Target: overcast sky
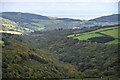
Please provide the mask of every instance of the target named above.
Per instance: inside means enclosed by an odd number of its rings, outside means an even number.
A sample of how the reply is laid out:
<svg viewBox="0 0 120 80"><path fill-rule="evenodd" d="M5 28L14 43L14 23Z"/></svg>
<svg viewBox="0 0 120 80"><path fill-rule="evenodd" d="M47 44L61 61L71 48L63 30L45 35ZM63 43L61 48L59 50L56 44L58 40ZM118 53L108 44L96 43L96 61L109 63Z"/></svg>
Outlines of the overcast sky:
<svg viewBox="0 0 120 80"><path fill-rule="evenodd" d="M91 19L102 16L106 15L117 14L118 12L118 1L120 0L1 0L0 5L1 9L0 7L0 12L22 12L33 13L47 16L60 17L72 18L81 19Z"/></svg>

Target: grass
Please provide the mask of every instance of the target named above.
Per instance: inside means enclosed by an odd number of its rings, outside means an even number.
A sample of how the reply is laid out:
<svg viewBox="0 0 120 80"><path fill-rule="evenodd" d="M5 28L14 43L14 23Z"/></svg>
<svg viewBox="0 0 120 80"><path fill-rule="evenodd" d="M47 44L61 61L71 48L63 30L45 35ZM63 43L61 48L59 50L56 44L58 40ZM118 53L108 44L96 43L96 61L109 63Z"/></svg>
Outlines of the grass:
<svg viewBox="0 0 120 80"><path fill-rule="evenodd" d="M90 38L102 36L101 34L93 33L88 33L81 35L73 38L75 39L82 40L86 40Z"/></svg>
<svg viewBox="0 0 120 80"><path fill-rule="evenodd" d="M114 40L106 43L107 44L118 44L119 43L120 44L119 40Z"/></svg>
<svg viewBox="0 0 120 80"><path fill-rule="evenodd" d="M4 41L0 41L0 45L3 45L4 43Z"/></svg>
<svg viewBox="0 0 120 80"><path fill-rule="evenodd" d="M91 32L99 32L108 30L115 29L116 29L120 26L114 26L114 27L102 28Z"/></svg>
<svg viewBox="0 0 120 80"><path fill-rule="evenodd" d="M112 37L115 38L115 40L110 42L107 42L107 44L118 44L120 42L118 40L119 39L118 32L120 30L119 26L109 27L108 28L102 28L94 31L91 31L91 32L81 33L81 34L73 34L73 35L69 35L67 37L70 37L74 39L78 39L78 40L87 40L91 38L94 38L94 37L100 37L101 36L107 35ZM96 33L96 32L99 32L99 33ZM99 33L101 33L100 35ZM103 34L103 35L102 34Z"/></svg>
<svg viewBox="0 0 120 80"><path fill-rule="evenodd" d="M111 29L113 30L103 31L101 33L111 36L115 38L119 38L118 33L118 29Z"/></svg>

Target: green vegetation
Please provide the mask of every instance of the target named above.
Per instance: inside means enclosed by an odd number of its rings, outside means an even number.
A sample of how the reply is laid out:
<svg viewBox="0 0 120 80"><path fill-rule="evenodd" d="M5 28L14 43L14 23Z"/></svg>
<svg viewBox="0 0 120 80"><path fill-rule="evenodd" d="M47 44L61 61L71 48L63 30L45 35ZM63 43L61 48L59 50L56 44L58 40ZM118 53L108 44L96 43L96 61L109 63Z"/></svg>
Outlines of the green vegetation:
<svg viewBox="0 0 120 80"><path fill-rule="evenodd" d="M0 41L0 45L3 45L4 43L4 41Z"/></svg>
<svg viewBox="0 0 120 80"><path fill-rule="evenodd" d="M114 29L106 31L101 31L101 33L111 36L115 38L119 38L118 33L118 28ZM119 29L120 29L120 28L119 27Z"/></svg>
<svg viewBox="0 0 120 80"><path fill-rule="evenodd" d="M27 35L19 35L3 34L3 38L2 41L4 41L3 50L2 48L3 53L2 58L3 56L3 66L2 64L3 70L3 78L13 78L11 77L18 78L80 78L89 77L87 78L94 77L99 77L97 78L104 77L118 77L119 75L117 72L117 63L118 51L118 45L114 44L115 45L110 45L102 44L95 42L90 42L89 40L81 41L76 39L68 38L67 36L71 34L76 33L79 37L78 33L82 33L89 32L89 30L93 31L97 29L98 28L94 27L93 28L77 30L57 30L41 32L37 32L31 33Z"/></svg>
<svg viewBox="0 0 120 80"><path fill-rule="evenodd" d="M2 22L2 28L0 31L1 34L2 32L2 39L0 42L0 44L2 48L2 75L3 79L25 78L30 79L28 78L37 79L46 79L51 78L49 79L57 78L71 80L116 80L118 79L120 75L118 71L119 71L119 67L118 62L119 64L118 53L119 39L118 34L119 26L106 26L102 27L100 26L96 27L92 27L79 29L74 29L76 28L83 24L80 20L76 20L65 18L60 19L58 18L52 18L52 19L48 17L38 15L26 13L16 13L12 12L10 13L4 13L0 19Z"/></svg>
<svg viewBox="0 0 120 80"><path fill-rule="evenodd" d="M3 65L2 63L3 72L3 78L62 78L69 77L67 78L73 77L77 77L79 76L79 72L77 71L75 66L68 64L63 63L55 58L51 57L49 57L41 52L42 51L41 49L37 50L38 49L32 49L32 47L29 47L27 43L25 41L21 41L25 39L21 37L16 35L7 34L3 34L4 47L2 48L3 56L2 54L3 60Z"/></svg>
<svg viewBox="0 0 120 80"><path fill-rule="evenodd" d="M74 39L83 40L88 40L90 38L102 36L101 34L91 33L84 33L86 34L82 34L78 36L74 36Z"/></svg>
<svg viewBox="0 0 120 80"><path fill-rule="evenodd" d="M16 23L8 19L7 19L0 17L1 26L2 26L0 30L5 30L3 31L10 30L15 30L16 28Z"/></svg>
<svg viewBox="0 0 120 80"><path fill-rule="evenodd" d="M105 36L108 37L106 36L110 36L116 39L114 41L106 42L108 44L115 44L113 43L118 44L119 43L118 40L119 39L118 32L120 28L118 27L120 26L116 26L114 27L101 28L93 31L77 34L70 35L67 37L71 37L75 39L82 40L89 40L93 38L95 38L103 36L103 37Z"/></svg>
<svg viewBox="0 0 120 80"><path fill-rule="evenodd" d="M114 40L112 41L105 43L107 44L120 44L119 40Z"/></svg>
<svg viewBox="0 0 120 80"><path fill-rule="evenodd" d="M97 30L91 32L98 32L110 30L117 29L119 28L119 26L116 26L112 27L105 27L104 29L104 27Z"/></svg>
<svg viewBox="0 0 120 80"><path fill-rule="evenodd" d="M19 31L18 30L24 33L28 33L36 31L43 31L48 30L63 29L69 29L77 26L79 27L81 25L82 21L80 20L69 19L69 18L67 19L51 18L44 16L34 14L26 13L9 12L3 12L2 15L2 19L0 19L0 21L3 20L5 20L1 22L8 22L3 24L5 25L3 26L9 26L9 28L14 26L18 29L15 30ZM30 30L28 30L24 29L26 28Z"/></svg>

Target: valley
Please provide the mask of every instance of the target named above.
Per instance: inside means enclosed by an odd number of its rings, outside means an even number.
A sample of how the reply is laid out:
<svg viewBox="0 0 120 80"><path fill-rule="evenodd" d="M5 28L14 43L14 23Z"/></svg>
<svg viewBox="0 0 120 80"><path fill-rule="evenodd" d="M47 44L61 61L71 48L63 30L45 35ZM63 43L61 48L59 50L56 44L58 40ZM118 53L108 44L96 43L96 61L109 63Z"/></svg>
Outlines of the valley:
<svg viewBox="0 0 120 80"><path fill-rule="evenodd" d="M4 12L2 16L0 18L1 25L2 27L0 31L0 34L2 34L2 39L0 42L0 44L2 48L2 72L3 79L7 79L8 78L13 79L20 78L25 79L23 78L32 79L50 79L81 80L107 80L109 77L109 80L117 80L119 77L119 57L118 47L120 38L118 33L120 29L120 25L116 24L117 20L109 20L112 16L113 19L115 15L108 16L107 20L105 20L104 16L97 19L98 25L94 24L94 20L84 21L75 19L63 18L52 18L40 15L33 14L29 13L7 12ZM102 18L102 25L99 25L99 24L101 20ZM107 24L110 23L115 23L111 25ZM92 26L88 26L91 25L92 23Z"/></svg>

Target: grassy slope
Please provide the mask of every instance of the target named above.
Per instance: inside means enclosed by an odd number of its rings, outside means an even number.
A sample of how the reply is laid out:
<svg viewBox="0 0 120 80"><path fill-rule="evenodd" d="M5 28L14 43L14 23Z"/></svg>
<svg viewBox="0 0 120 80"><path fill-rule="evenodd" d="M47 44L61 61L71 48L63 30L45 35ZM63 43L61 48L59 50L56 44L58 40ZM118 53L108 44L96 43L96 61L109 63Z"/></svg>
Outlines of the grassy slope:
<svg viewBox="0 0 120 80"><path fill-rule="evenodd" d="M10 29L15 30L16 28L16 23L10 20L3 18L0 17L0 22L2 26L2 28L0 28L5 30L6 28L6 30Z"/></svg>
<svg viewBox="0 0 120 80"><path fill-rule="evenodd" d="M86 33L84 34L73 38L75 39L82 40L86 40L93 37L97 37L102 36L101 34L91 33Z"/></svg>
<svg viewBox="0 0 120 80"><path fill-rule="evenodd" d="M101 33L108 35L109 35L115 38L119 38L118 33L118 29L114 29L106 31L101 31Z"/></svg>
<svg viewBox="0 0 120 80"><path fill-rule="evenodd" d="M68 37L73 37L74 39L78 39L78 40L87 40L94 37L104 36L104 35L102 35L102 34L108 35L114 38L117 38L118 39L120 37L118 36L118 31L120 29L119 26L115 26L115 27L102 28L97 30L99 30L91 31L91 32L87 32L88 33L74 34L74 35L70 35ZM115 44L119 42L117 40L108 43L108 44L112 44L115 43ZM102 33L102 34L99 34L99 33ZM98 33L98 32L100 32Z"/></svg>

